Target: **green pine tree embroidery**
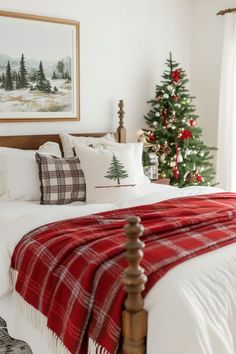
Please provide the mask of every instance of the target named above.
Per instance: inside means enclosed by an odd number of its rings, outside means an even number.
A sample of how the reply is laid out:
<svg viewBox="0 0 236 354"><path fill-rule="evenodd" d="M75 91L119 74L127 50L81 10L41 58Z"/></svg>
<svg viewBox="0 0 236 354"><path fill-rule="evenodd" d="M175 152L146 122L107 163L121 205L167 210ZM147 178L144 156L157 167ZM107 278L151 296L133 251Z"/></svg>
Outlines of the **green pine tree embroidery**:
<svg viewBox="0 0 236 354"><path fill-rule="evenodd" d="M13 90L13 82L10 63L8 60L6 71L5 82L4 87L6 91L10 91Z"/></svg>
<svg viewBox="0 0 236 354"><path fill-rule="evenodd" d="M128 177L128 173L125 169L123 165L118 159L115 155L113 155L111 163L106 175L104 177L109 179L117 181L117 184L120 185L120 180Z"/></svg>

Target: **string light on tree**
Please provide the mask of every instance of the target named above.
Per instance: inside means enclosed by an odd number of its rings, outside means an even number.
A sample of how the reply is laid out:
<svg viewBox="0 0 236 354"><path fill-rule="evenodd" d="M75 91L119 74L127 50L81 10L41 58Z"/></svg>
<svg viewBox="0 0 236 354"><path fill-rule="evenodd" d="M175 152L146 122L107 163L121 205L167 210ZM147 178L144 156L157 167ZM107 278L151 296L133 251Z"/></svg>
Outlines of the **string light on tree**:
<svg viewBox="0 0 236 354"><path fill-rule="evenodd" d="M164 72L161 84L156 86L155 98L150 100L151 108L149 112L145 117L146 121L150 128L145 130L147 143L145 153L154 152L157 154L159 161L159 174L170 179L170 184L182 187L190 185L213 185L213 181L215 174L212 162L212 157L209 149L202 140L202 130L198 127L197 122L198 117L195 111L195 107L193 103L193 98L189 93L186 87L188 80L186 74L182 68L172 58L171 53L166 65L168 66Z"/></svg>

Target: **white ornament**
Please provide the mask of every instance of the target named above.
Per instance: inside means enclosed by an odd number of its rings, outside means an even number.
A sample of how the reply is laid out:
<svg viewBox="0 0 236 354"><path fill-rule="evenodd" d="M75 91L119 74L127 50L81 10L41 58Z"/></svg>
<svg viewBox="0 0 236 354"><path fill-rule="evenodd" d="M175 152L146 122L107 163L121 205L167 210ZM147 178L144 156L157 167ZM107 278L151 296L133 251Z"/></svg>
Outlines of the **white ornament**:
<svg viewBox="0 0 236 354"><path fill-rule="evenodd" d="M173 90L173 86L172 85L168 85L167 88L168 91L172 92Z"/></svg>
<svg viewBox="0 0 236 354"><path fill-rule="evenodd" d="M169 96L166 92L163 96L164 99L168 99L169 97Z"/></svg>
<svg viewBox="0 0 236 354"><path fill-rule="evenodd" d="M183 162L183 158L181 152L179 152L178 157L178 162L181 163Z"/></svg>
<svg viewBox="0 0 236 354"><path fill-rule="evenodd" d="M156 117L160 117L160 112L156 112L155 115Z"/></svg>
<svg viewBox="0 0 236 354"><path fill-rule="evenodd" d="M158 122L155 121L151 124L155 127L158 125Z"/></svg>
<svg viewBox="0 0 236 354"><path fill-rule="evenodd" d="M176 164L176 162L175 161L171 161L170 163L170 167L174 167Z"/></svg>
<svg viewBox="0 0 236 354"><path fill-rule="evenodd" d="M164 161L166 156L165 157L165 153L163 153L160 157L160 161L163 162Z"/></svg>
<svg viewBox="0 0 236 354"><path fill-rule="evenodd" d="M181 104L177 103L176 102L175 106L177 109L181 108Z"/></svg>

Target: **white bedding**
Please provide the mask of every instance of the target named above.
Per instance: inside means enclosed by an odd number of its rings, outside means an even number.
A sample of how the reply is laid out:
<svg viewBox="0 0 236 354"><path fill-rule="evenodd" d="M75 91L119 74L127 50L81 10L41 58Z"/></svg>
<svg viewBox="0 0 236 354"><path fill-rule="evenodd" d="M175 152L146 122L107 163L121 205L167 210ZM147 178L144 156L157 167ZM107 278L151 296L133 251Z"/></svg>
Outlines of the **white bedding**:
<svg viewBox="0 0 236 354"><path fill-rule="evenodd" d="M166 274L151 290L145 298L145 306L149 313L148 323L149 327L148 334L148 354L236 354L236 245L234 244L195 258L177 266ZM37 203L16 201L12 202L0 202L0 228L1 232L0 245L0 313L8 322L9 328L13 336L22 338L27 341L32 347L34 354L47 354L51 353L47 348L46 339L39 335L25 319L16 310L17 305L12 295L13 289L9 269L11 255L17 242L29 231L43 224L54 221L113 209L151 203L175 197L197 194L219 192L219 189L207 187L190 187L182 189L161 185L151 184L143 187L143 198L112 204L92 204L74 203L69 206L41 206Z"/></svg>

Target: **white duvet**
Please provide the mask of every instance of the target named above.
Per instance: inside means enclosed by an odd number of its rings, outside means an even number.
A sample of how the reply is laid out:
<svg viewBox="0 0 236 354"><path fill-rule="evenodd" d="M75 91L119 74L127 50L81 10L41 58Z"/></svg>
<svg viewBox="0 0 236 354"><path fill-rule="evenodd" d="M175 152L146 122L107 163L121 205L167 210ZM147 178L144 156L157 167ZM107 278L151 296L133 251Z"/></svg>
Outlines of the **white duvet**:
<svg viewBox="0 0 236 354"><path fill-rule="evenodd" d="M148 311L148 354L236 354L236 245L234 244L184 262L170 271L154 286L145 298L145 306ZM22 337L32 345L34 354L47 354L51 352L46 349L46 341L30 327L29 323L18 316L18 323L13 322L16 304L10 299L13 287L9 270L11 257L15 246L26 233L39 226L47 223L67 218L81 216L103 211L151 203L177 197L197 194L217 192L221 190L205 187L191 187L180 189L168 186L151 184L143 187L142 198L114 204L95 204L88 205L80 203L75 203L69 206L41 206L36 203L19 201L11 202L0 202L0 228L1 232L0 243L0 314L7 319L14 330L13 336ZM28 331L22 335L23 330Z"/></svg>

